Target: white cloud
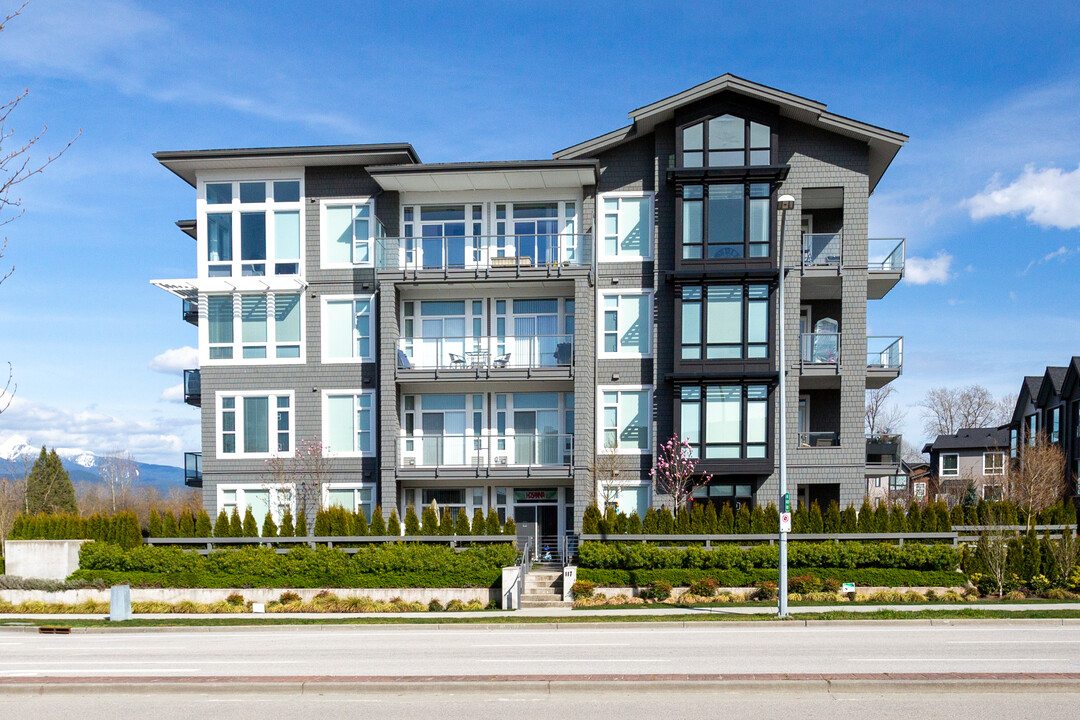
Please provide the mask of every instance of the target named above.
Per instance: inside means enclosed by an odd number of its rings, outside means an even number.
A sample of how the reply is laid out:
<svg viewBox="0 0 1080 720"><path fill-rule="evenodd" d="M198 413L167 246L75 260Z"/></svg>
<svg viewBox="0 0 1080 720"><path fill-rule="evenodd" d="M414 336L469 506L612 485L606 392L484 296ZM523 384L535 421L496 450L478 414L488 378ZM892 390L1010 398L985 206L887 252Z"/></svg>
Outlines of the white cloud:
<svg viewBox="0 0 1080 720"><path fill-rule="evenodd" d="M178 403L182 403L184 400L184 391L183 384L181 383L167 388L160 394L160 400L167 402Z"/></svg>
<svg viewBox="0 0 1080 720"><path fill-rule="evenodd" d="M945 251L939 251L935 257L931 258L910 257L906 259L905 274L905 281L914 285L939 284L945 284L951 277L950 270L953 256Z"/></svg>
<svg viewBox="0 0 1080 720"><path fill-rule="evenodd" d="M1056 260L1060 263L1064 262L1071 256L1080 252L1080 247L1073 252L1064 246L1059 247L1059 248L1029 262L1023 271L1018 274L1022 275L1026 275L1033 267Z"/></svg>
<svg viewBox="0 0 1080 720"><path fill-rule="evenodd" d="M190 369L197 368L199 364L198 353L197 349L187 346L167 350L153 358L148 365L149 369L160 373L182 375L184 369Z"/></svg>
<svg viewBox="0 0 1080 720"><path fill-rule="evenodd" d="M995 174L984 190L966 201L966 205L973 220L981 220L994 217L1024 215L1028 221L1045 228L1052 227L1064 230L1080 228L1080 167L1070 172L1053 167L1036 170L1033 165L1027 165L1020 176L1007 186L1001 186L1000 175Z"/></svg>

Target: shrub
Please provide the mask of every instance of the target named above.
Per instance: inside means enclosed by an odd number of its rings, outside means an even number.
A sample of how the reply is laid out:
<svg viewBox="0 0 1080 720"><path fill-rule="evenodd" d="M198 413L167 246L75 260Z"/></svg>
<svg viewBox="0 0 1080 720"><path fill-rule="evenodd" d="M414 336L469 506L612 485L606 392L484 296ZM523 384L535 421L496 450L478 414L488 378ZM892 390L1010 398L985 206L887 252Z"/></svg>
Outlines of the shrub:
<svg viewBox="0 0 1080 720"><path fill-rule="evenodd" d="M229 605L234 606L240 606L245 604L245 600L244 596L238 593L232 593L227 596L226 601Z"/></svg>
<svg viewBox="0 0 1080 720"><path fill-rule="evenodd" d="M646 511L645 515L642 521L642 534L658 534L658 515L655 509L650 506Z"/></svg>
<svg viewBox="0 0 1080 720"><path fill-rule="evenodd" d="M1029 584L1030 589L1035 593L1041 595L1045 594L1051 585L1051 581L1046 576L1041 574L1037 574L1030 579Z"/></svg>
<svg viewBox="0 0 1080 720"><path fill-rule="evenodd" d="M251 507L247 507L244 514L242 530L244 537L259 537L259 528L252 512Z"/></svg>
<svg viewBox="0 0 1080 720"><path fill-rule="evenodd" d="M279 597L279 602L284 605L295 602L299 602L302 598L296 593L291 591L287 591L282 593Z"/></svg>
<svg viewBox="0 0 1080 720"><path fill-rule="evenodd" d="M407 536L417 536L421 534L421 528L420 523L413 506L409 506L406 511L404 524L405 528L404 534Z"/></svg>
<svg viewBox="0 0 1080 720"><path fill-rule="evenodd" d="M674 519L672 513L665 505L657 513L657 534L673 534L674 530Z"/></svg>
<svg viewBox="0 0 1080 720"><path fill-rule="evenodd" d="M351 534L355 536L363 537L369 535L369 525L366 514L363 508L358 508L353 514Z"/></svg>
<svg viewBox="0 0 1080 720"><path fill-rule="evenodd" d="M688 587L688 592L692 595L700 597L713 597L716 593L720 586L718 581L713 577L709 576L691 582Z"/></svg>
<svg viewBox="0 0 1080 720"><path fill-rule="evenodd" d="M498 535L502 534L502 530L498 515L494 508L489 508L485 524L485 535Z"/></svg>
<svg viewBox="0 0 1080 720"><path fill-rule="evenodd" d="M420 534L427 536L439 535L439 521L437 512L433 506L429 506L423 509Z"/></svg>
<svg viewBox="0 0 1080 720"><path fill-rule="evenodd" d="M184 538L189 538L196 537L196 518L191 512L185 511L181 513L179 524L179 537ZM209 518L206 519L209 523Z"/></svg>
<svg viewBox="0 0 1080 720"><path fill-rule="evenodd" d="M602 516L597 505L594 503L587 506L583 514L581 534L599 534L599 524Z"/></svg>
<svg viewBox="0 0 1080 720"><path fill-rule="evenodd" d="M148 531L149 537L154 538L162 537L162 523L161 518L156 509L151 509L148 524Z"/></svg>
<svg viewBox="0 0 1080 720"><path fill-rule="evenodd" d="M485 535L485 522L482 510L477 507L474 511L473 517L470 528L470 533L475 536L480 536Z"/></svg>
<svg viewBox="0 0 1080 720"><path fill-rule="evenodd" d="M730 505L725 503L722 508L718 520L718 530L719 534L733 534L735 530L735 521L734 514Z"/></svg>
<svg viewBox="0 0 1080 720"><path fill-rule="evenodd" d="M841 530L841 515L838 504L835 500L829 502L823 520L823 529L825 533L839 533Z"/></svg>
<svg viewBox="0 0 1080 720"><path fill-rule="evenodd" d="M750 531L750 512L747 504L743 503L736 516L735 525L735 532L738 534L748 534Z"/></svg>
<svg viewBox="0 0 1080 720"><path fill-rule="evenodd" d="M225 538L231 536L229 521L227 514L222 510L217 517L213 530L213 536L216 538Z"/></svg>
<svg viewBox="0 0 1080 720"><path fill-rule="evenodd" d="M321 509L316 512L314 524L313 532L316 537L327 537L331 535L332 531L330 517L326 510Z"/></svg>
<svg viewBox="0 0 1080 720"><path fill-rule="evenodd" d="M821 591L823 588L823 584L820 578L810 574L791 577L788 580L788 587L789 591L803 594Z"/></svg>
<svg viewBox="0 0 1080 720"><path fill-rule="evenodd" d="M840 580L830 577L822 578L821 584L822 584L823 591L834 594L840 592L842 584Z"/></svg>
<svg viewBox="0 0 1080 720"><path fill-rule="evenodd" d="M168 510L165 514L162 523L161 531L164 537L173 538L180 536L179 529L175 516L171 510Z"/></svg>
<svg viewBox="0 0 1080 720"><path fill-rule="evenodd" d="M574 599L588 599L593 597L595 592L595 583L587 581L577 581L572 586L571 591Z"/></svg>
<svg viewBox="0 0 1080 720"><path fill-rule="evenodd" d="M232 512L229 517L229 535L232 537L244 537L243 524L236 507L234 505Z"/></svg>
<svg viewBox="0 0 1080 720"><path fill-rule="evenodd" d="M635 510L627 517L626 526L626 531L628 534L635 535L641 534L642 529L641 524L641 520L636 510Z"/></svg>
<svg viewBox="0 0 1080 720"><path fill-rule="evenodd" d="M816 500L811 503L809 513L809 531L812 533L821 534L824 530L823 518L819 504Z"/></svg>
<svg viewBox="0 0 1080 720"><path fill-rule="evenodd" d="M1009 601L1021 601L1026 599L1024 593L1018 590L1012 590L1004 594L1003 599Z"/></svg>
<svg viewBox="0 0 1080 720"><path fill-rule="evenodd" d="M769 581L756 582L754 586L756 589L751 598L758 600L774 600L778 598L778 588L776 583Z"/></svg>
<svg viewBox="0 0 1080 720"><path fill-rule="evenodd" d="M392 537L400 537L402 533L401 524L397 514L396 509L392 509L386 523L384 535ZM382 515L380 507L376 506L376 511L378 514L379 521L380 525L382 521Z"/></svg>
<svg viewBox="0 0 1080 720"><path fill-rule="evenodd" d="M516 537L517 533L516 524L513 518L508 518L502 529L502 534L508 536Z"/></svg>
<svg viewBox="0 0 1080 720"><path fill-rule="evenodd" d="M465 608L464 603L459 599L456 598L449 601L446 605L446 611L463 611Z"/></svg>
<svg viewBox="0 0 1080 720"><path fill-rule="evenodd" d="M290 510L286 508L283 514L280 530L280 537L291 537L295 536L295 530L293 524L293 518Z"/></svg>
<svg viewBox="0 0 1080 720"><path fill-rule="evenodd" d="M1068 600L1077 598L1075 594L1060 588L1050 588L1045 593L1045 597L1049 599L1060 600Z"/></svg>
<svg viewBox="0 0 1080 720"><path fill-rule="evenodd" d="M305 511L302 507L297 514L295 522L295 537L307 537L309 534L309 526Z"/></svg>
<svg viewBox="0 0 1080 720"><path fill-rule="evenodd" d="M454 529L454 534L460 536L467 536L472 534L470 521L464 507L459 509L456 519Z"/></svg>
<svg viewBox="0 0 1080 720"><path fill-rule="evenodd" d="M440 601L436 598L432 598L429 602L427 606L428 611L435 612L440 612L444 610L444 607Z"/></svg>
<svg viewBox="0 0 1080 720"><path fill-rule="evenodd" d="M841 512L841 521L840 532L847 533L854 533L857 529L857 513L853 506L850 506Z"/></svg>
<svg viewBox="0 0 1080 720"><path fill-rule="evenodd" d="M454 516L447 507L440 512L441 517L437 534L441 536L453 536L455 533L455 523Z"/></svg>
<svg viewBox="0 0 1080 720"><path fill-rule="evenodd" d="M277 526L273 519L272 513L269 510L264 517L262 528L262 537L272 538L277 536Z"/></svg>
<svg viewBox="0 0 1080 720"><path fill-rule="evenodd" d="M639 596L646 600L651 600L661 602L668 599L671 595L672 589L672 584L664 580L657 580L650 584L646 589L642 590Z"/></svg>

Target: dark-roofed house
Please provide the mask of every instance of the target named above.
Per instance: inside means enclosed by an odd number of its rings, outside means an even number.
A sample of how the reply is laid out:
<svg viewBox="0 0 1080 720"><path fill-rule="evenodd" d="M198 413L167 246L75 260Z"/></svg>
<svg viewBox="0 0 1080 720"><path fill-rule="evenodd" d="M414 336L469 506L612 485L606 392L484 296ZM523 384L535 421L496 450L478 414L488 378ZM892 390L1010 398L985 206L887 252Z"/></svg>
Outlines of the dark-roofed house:
<svg viewBox="0 0 1080 720"><path fill-rule="evenodd" d="M981 497L988 500L1002 499L1008 468L1007 458L1010 440L1009 426L1000 428L979 428L961 429L955 434L937 436L934 442L924 445L922 452L930 457L930 485L929 492L933 495L960 498L968 486L973 484Z"/></svg>

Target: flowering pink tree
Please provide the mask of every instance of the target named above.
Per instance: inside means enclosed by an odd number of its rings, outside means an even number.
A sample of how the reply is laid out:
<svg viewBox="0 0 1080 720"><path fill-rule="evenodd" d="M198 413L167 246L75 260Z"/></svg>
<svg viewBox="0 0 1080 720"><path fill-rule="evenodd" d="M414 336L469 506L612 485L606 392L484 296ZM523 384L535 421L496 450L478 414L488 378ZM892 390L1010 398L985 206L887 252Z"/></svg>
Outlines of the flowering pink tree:
<svg viewBox="0 0 1080 720"><path fill-rule="evenodd" d="M323 443L316 436L310 439L303 439L298 442L293 456L273 458L265 462L264 475L267 484L277 487L279 501L283 507L291 505L291 499L296 498L296 513L303 511L309 527L305 529L310 533L313 527L316 514L322 507L323 489L329 480L331 467L331 460L325 456Z"/></svg>
<svg viewBox="0 0 1080 720"><path fill-rule="evenodd" d="M707 484L713 478L709 473L696 474L697 461L687 440L682 440L674 436L659 447L653 468L650 472L654 487L658 493L669 495L672 499L675 513L688 504L697 488Z"/></svg>

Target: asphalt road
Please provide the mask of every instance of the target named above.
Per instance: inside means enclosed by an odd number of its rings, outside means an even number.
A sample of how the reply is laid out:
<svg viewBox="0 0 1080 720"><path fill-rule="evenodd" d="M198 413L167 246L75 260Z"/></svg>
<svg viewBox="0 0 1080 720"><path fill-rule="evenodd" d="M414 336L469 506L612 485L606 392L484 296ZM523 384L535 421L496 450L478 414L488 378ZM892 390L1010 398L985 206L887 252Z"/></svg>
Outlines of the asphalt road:
<svg viewBox="0 0 1080 720"><path fill-rule="evenodd" d="M733 623L680 626L618 624L586 627L478 628L465 626L435 629L418 626L368 626L319 629L217 629L213 632L135 632L46 636L0 631L0 677L122 677L199 676L230 677L271 676L353 676L662 674L767 673L1080 673L1080 625L1040 625L1028 622L993 622L947 626L854 621L850 624L796 626Z"/></svg>

